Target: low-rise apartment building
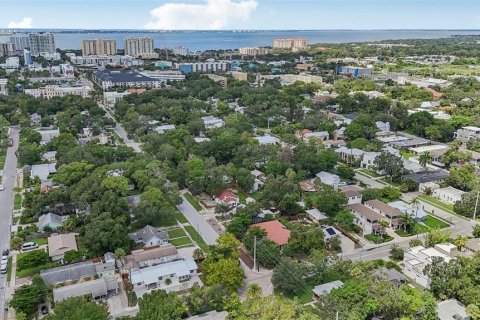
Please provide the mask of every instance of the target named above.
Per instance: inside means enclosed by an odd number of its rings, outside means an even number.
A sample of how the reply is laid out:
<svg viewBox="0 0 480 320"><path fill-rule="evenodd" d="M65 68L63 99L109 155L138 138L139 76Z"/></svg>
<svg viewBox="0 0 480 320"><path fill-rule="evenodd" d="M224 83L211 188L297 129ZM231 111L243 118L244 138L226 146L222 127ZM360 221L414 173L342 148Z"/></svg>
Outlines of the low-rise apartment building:
<svg viewBox="0 0 480 320"><path fill-rule="evenodd" d="M92 77L94 81L98 84L105 90L113 87L132 88L158 88L162 82L157 79L151 78L134 71L124 70L118 71L114 71L102 70L94 73Z"/></svg>
<svg viewBox="0 0 480 320"><path fill-rule="evenodd" d="M365 201L364 205L383 216L389 223L391 228L396 230L400 227L402 223L399 219L402 214L401 211L379 200L374 199L374 200Z"/></svg>
<svg viewBox="0 0 480 320"><path fill-rule="evenodd" d="M468 141L473 140L480 139L480 127L471 126L467 126L457 130L454 134L454 138L459 141L464 143Z"/></svg>
<svg viewBox="0 0 480 320"><path fill-rule="evenodd" d="M42 88L34 89L25 89L25 94L30 95L36 98L50 99L56 97L63 97L69 95L77 95L83 98L88 98L92 90L89 86L73 86L75 87L66 86L48 85Z"/></svg>

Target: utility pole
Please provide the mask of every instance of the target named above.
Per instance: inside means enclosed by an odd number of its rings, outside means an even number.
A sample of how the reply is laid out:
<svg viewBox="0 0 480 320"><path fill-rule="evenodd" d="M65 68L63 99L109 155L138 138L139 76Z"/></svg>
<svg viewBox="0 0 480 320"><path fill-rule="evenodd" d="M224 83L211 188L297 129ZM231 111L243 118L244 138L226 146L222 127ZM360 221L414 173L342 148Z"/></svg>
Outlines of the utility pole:
<svg viewBox="0 0 480 320"><path fill-rule="evenodd" d="M473 216L473 220L477 219L476 218L476 214L478 207L480 192L480 191L477 191L477 194L475 206Z"/></svg>
<svg viewBox="0 0 480 320"><path fill-rule="evenodd" d="M256 262L256 239L257 241L256 236L255 234L254 239L254 254L253 252L254 259L253 257L254 261L254 265L253 269L255 270L257 269Z"/></svg>

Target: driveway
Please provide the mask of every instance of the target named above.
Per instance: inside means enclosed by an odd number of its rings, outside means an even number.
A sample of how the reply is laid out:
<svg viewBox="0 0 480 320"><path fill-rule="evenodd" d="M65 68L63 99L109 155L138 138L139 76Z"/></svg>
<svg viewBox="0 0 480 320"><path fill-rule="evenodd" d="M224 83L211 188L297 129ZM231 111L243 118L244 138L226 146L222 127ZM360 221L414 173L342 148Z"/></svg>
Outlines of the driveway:
<svg viewBox="0 0 480 320"><path fill-rule="evenodd" d="M183 195L181 197L183 202L179 205L177 207L183 214L186 218L192 227L198 232L205 242L209 245L215 245L218 237L218 233L212 228L210 224L206 222L203 216L187 201Z"/></svg>
<svg viewBox="0 0 480 320"><path fill-rule="evenodd" d="M0 252L9 247L10 241L10 233L12 221L12 215L14 203L14 189L16 181L17 160L15 153L18 147L19 135L19 128L10 128L10 136L13 140L13 146L8 148L3 174L3 183L6 190L0 191ZM6 275L0 275L0 310L4 310L5 304L5 297ZM0 319L4 319L5 313L0 311Z"/></svg>

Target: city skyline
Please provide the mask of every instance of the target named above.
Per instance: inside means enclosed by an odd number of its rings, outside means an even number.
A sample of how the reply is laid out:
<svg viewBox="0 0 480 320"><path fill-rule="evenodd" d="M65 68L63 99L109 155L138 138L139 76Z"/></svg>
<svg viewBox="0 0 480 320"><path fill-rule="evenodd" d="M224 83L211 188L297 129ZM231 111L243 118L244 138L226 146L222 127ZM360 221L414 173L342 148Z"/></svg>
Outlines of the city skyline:
<svg viewBox="0 0 480 320"><path fill-rule="evenodd" d="M251 0L183 0L179 1L169 0L164 1L144 0L136 1L134 7L127 5L128 1L120 0L125 5L113 6L111 0L62 1L52 0L39 2L31 0L5 0L0 15L0 28L20 29L24 28L47 29L122 29L209 30L249 29L258 30L309 30L372 29L480 29L480 16L475 9L480 9L480 3L470 0L449 1L445 0L436 1L428 0L371 0L362 2L351 0L322 0L318 1L306 0L295 1Z"/></svg>

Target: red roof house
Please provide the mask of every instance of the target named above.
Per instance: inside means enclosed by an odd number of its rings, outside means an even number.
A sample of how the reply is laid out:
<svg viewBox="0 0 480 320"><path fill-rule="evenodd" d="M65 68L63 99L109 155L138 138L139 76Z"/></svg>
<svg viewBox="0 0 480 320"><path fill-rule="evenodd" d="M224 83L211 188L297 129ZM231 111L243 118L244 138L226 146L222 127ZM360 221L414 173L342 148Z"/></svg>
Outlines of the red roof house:
<svg viewBox="0 0 480 320"><path fill-rule="evenodd" d="M233 206L235 206L239 204L239 196L234 193L233 192L228 190L224 190L215 197L215 200L217 203L221 203Z"/></svg>
<svg viewBox="0 0 480 320"><path fill-rule="evenodd" d="M304 129L299 132L299 136L302 137L306 134L311 133L312 133L314 132L308 129Z"/></svg>
<svg viewBox="0 0 480 320"><path fill-rule="evenodd" d="M267 232L267 238L280 246L283 246L287 244L291 233L291 231L286 228L283 224L276 220L269 221L250 225L250 228L257 227L262 229Z"/></svg>

